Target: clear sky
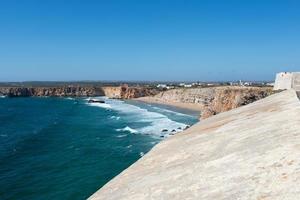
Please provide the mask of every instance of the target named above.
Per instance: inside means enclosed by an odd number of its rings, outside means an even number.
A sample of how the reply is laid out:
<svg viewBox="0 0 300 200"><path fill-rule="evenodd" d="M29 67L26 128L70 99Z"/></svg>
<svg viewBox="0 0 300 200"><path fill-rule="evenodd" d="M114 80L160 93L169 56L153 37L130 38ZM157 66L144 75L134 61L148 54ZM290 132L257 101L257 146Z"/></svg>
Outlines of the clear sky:
<svg viewBox="0 0 300 200"><path fill-rule="evenodd" d="M218 81L227 80L273 80L277 71L300 71L300 1L254 0L197 0L193 1L161 0L94 0L69 1L61 0L18 0L0 0L0 81L57 80L173 80L181 81L188 80Z"/></svg>

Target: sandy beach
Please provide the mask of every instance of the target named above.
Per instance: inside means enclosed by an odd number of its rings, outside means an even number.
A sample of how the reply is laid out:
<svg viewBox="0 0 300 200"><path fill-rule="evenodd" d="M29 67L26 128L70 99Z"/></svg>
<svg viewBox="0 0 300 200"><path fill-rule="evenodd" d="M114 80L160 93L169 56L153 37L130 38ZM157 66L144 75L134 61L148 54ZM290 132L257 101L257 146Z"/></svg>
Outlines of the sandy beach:
<svg viewBox="0 0 300 200"><path fill-rule="evenodd" d="M161 98L155 97L139 97L141 98L137 98L134 100L141 101L147 103L151 103L158 104L167 105L176 107L189 110L200 112L203 110L203 106L199 104L192 103L188 103L176 102L162 100Z"/></svg>

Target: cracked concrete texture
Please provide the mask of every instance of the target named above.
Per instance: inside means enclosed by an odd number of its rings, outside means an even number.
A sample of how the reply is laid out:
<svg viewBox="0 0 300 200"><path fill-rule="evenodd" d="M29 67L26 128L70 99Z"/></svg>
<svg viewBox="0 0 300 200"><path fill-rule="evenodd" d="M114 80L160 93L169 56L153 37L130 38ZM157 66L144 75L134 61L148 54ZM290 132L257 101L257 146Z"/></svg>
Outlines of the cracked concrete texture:
<svg viewBox="0 0 300 200"><path fill-rule="evenodd" d="M248 199L265 200L300 199L300 103L295 91L289 90L268 97L248 105L226 112L217 115L202 121L185 131L167 139L158 144L147 154L95 193L90 199L113 199L117 200L124 199L132 200L147 199L213 199L231 200L235 199L244 200Z"/></svg>

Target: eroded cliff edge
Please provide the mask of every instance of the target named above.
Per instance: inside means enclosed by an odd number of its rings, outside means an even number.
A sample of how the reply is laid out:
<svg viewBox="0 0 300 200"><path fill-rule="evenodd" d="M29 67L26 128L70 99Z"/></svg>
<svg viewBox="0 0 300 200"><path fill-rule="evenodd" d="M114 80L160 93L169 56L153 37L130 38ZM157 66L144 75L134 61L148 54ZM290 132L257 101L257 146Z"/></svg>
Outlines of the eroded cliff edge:
<svg viewBox="0 0 300 200"><path fill-rule="evenodd" d="M139 98L139 100L147 102L156 103L167 104L185 108L197 110L201 112L201 119L204 119L216 114L236 108L253 102L266 97L274 93L271 87L243 87L227 86L225 87L217 87L201 88L175 89L163 92L160 93L154 96L146 97Z"/></svg>
<svg viewBox="0 0 300 200"><path fill-rule="evenodd" d="M68 86L46 87L0 87L0 95L4 95L10 97L22 97L39 96L62 97L75 97L98 96L106 96L110 98L124 99L128 99L141 97L158 94L158 90L148 87L130 87L126 85L122 85L120 86L107 86L103 87L97 86L98 87L88 86Z"/></svg>
<svg viewBox="0 0 300 200"><path fill-rule="evenodd" d="M288 90L265 98L245 106L222 113L204 120L187 130L163 141L157 145L148 153L134 164L120 174L89 198L93 200L150 199L172 199L177 200L185 199L226 200L237 199L246 200L251 199L260 200L265 199L280 200L284 199L291 200L299 199L300 193L300 103L294 90Z"/></svg>

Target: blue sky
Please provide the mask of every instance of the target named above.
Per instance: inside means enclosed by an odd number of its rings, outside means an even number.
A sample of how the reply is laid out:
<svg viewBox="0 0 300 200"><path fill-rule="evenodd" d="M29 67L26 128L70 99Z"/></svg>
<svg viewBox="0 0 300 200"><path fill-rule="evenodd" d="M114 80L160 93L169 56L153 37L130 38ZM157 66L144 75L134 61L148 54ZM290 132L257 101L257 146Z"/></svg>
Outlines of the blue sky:
<svg viewBox="0 0 300 200"><path fill-rule="evenodd" d="M116 1L112 0L84 1L45 0L41 1L21 0L0 0L0 81L57 80L167 80L183 81L188 80L216 81L229 80L273 80L277 71L300 71L300 1L252 0L208 0L204 1L148 0L124 0Z"/></svg>

